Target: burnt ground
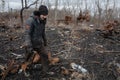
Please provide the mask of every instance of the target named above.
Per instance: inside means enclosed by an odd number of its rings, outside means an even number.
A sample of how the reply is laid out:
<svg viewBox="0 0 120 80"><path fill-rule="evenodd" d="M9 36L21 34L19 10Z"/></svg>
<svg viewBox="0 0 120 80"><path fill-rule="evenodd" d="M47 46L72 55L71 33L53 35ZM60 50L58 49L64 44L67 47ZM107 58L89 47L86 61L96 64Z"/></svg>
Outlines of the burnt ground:
<svg viewBox="0 0 120 80"><path fill-rule="evenodd" d="M30 75L29 77L25 77L22 73L18 74L19 73L13 74L11 76L11 74L6 77L6 80L120 80L120 34L114 35L113 34L112 39L110 38L105 38L99 35L100 34L93 29L89 30L90 29L84 29L78 28L74 29L69 26L67 27L47 27L46 32L47 33L48 45L53 56L55 56L59 57L63 59L60 64L53 66L50 67L49 71L52 71L56 73L53 75L42 75L45 73L42 73L40 69L38 70L35 69L31 70L30 71ZM6 65L8 61L14 58L16 61L21 62L25 59L23 58L16 58L16 57L13 53L24 56L25 52L24 48L20 47L22 46L24 41L24 36L23 38L24 33L23 29L19 28L19 29L8 28L4 28L0 27L0 64L2 65ZM74 62L78 64L83 66L84 68L88 70L90 79L75 79L69 78L72 76L66 76L61 74L60 71L60 67L63 66L67 68L69 68L69 66L66 62L71 63L69 62Z"/></svg>

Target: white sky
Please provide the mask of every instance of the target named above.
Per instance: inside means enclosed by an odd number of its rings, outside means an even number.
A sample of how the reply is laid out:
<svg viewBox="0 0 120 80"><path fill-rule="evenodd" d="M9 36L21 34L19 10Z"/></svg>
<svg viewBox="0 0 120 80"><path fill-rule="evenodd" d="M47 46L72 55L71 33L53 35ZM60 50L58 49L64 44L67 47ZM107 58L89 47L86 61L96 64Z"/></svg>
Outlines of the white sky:
<svg viewBox="0 0 120 80"><path fill-rule="evenodd" d="M70 6L68 7L73 7L74 4L75 6L74 7L80 6L80 7L84 9L85 8L85 4L87 3L84 2L87 1L88 5L87 4L88 7L88 8L92 9L96 7L95 5L94 7L95 3L93 2L98 0L84 0L85 1L82 0L59 0L59 4L60 2L59 7L60 8L65 6L63 5L68 6L67 2L69 1L70 2ZM8 1L9 3L9 7L13 9L21 9L21 0L4 0L6 1L5 6L6 4L5 9L6 12L8 9ZM112 2L115 1L116 1L116 7L119 7L120 9L119 3L120 5L120 0L109 0L110 2L109 7L112 7L114 3ZM104 8L105 2L106 1L108 0L99 0L100 1L100 5ZM54 4L55 0L49 0L52 5L53 8L54 6ZM26 0L30 2L34 1L36 0ZM2 7L0 7L1 10ZM42 0L38 0L40 1ZM1 1L2 0L0 0L0 1ZM43 0L43 1L44 1L45 0ZM78 1L79 1L79 2L78 3ZM89 3L89 1L90 1L90 2ZM65 2L67 3L64 3ZM1 6L1 3L0 5Z"/></svg>
<svg viewBox="0 0 120 80"><path fill-rule="evenodd" d="M22 7L21 6L20 2L15 2L13 1L9 3L9 7L12 8L18 9ZM19 1L21 0L17 0Z"/></svg>

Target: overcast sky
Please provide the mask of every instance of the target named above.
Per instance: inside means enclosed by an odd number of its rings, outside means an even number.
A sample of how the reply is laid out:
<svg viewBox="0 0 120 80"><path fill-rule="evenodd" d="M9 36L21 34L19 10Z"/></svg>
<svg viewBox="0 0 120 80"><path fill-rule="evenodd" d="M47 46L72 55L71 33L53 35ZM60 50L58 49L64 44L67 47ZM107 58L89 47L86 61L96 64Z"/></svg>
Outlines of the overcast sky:
<svg viewBox="0 0 120 80"><path fill-rule="evenodd" d="M9 8L18 9L22 8L21 7L21 0L5 0L5 6L4 11L7 11L8 10L8 6L9 4ZM1 1L1 0L0 1L0 6L2 6ZM0 7L0 10L2 10L2 7ZM9 3L8 4L8 2L9 2Z"/></svg>
<svg viewBox="0 0 120 80"><path fill-rule="evenodd" d="M21 0L9 0L9 7L12 8L18 8L16 9L21 8Z"/></svg>
<svg viewBox="0 0 120 80"><path fill-rule="evenodd" d="M72 8L74 4L75 5L74 8L77 4L78 5L83 8L85 8L85 1L81 0L59 0L60 2L59 1L60 5L59 3L59 8L65 5L67 6L69 4L65 3L67 4L64 4L65 1L69 1L70 3L70 5L72 5ZM5 6L6 4L5 9L5 11L8 10L8 1L9 3L9 7L13 9L21 9L21 0L4 0L6 1ZM95 8L94 4L96 3L92 3L96 0L85 0L89 3L88 4L87 6L92 9L93 8ZM103 8L105 4L105 1L108 1L106 0L99 0L101 1L100 4ZM120 7L119 4L120 4L120 0L116 0L114 1L116 1L116 7ZM110 2L109 6L111 6L112 7L114 3L113 2L114 0L109 0L111 1ZM54 5L55 0L49 0L52 5L53 7ZM28 4L32 2L32 1L36 1L34 0L26 0L30 2ZM42 0L38 0L40 1ZM32 7L34 7L33 5ZM0 8L2 8L1 6ZM1 1L2 0L0 0L0 1ZM43 0L43 1L44 1L45 0ZM79 2L78 3L78 1L79 1ZM84 3L81 3L82 2ZM70 6L69 6L69 7L70 7Z"/></svg>

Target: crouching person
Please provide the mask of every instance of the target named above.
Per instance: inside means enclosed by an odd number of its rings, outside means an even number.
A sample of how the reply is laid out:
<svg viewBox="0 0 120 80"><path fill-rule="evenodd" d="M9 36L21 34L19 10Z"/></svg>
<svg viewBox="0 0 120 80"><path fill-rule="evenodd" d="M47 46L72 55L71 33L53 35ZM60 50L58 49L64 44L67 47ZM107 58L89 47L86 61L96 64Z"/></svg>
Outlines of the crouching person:
<svg viewBox="0 0 120 80"><path fill-rule="evenodd" d="M45 48L46 45L47 47L47 42L45 33L45 29L46 19L48 14L48 10L46 6L44 5L42 5L40 6L38 11L34 11L32 15L30 16L26 22L25 29L25 38L26 54L26 61L28 61L31 57L33 55L33 51L37 51L35 52L39 53L40 57L40 61L42 65L43 69L43 72L47 72L49 63L48 57L48 53Z"/></svg>

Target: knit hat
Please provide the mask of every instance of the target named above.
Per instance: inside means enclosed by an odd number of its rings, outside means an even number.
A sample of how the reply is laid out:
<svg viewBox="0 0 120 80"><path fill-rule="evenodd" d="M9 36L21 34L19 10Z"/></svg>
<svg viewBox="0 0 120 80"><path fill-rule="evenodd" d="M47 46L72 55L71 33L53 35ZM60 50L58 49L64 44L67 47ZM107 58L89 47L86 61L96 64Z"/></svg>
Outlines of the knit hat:
<svg viewBox="0 0 120 80"><path fill-rule="evenodd" d="M44 15L48 15L48 9L45 5L41 5L39 8L40 16L41 14Z"/></svg>

